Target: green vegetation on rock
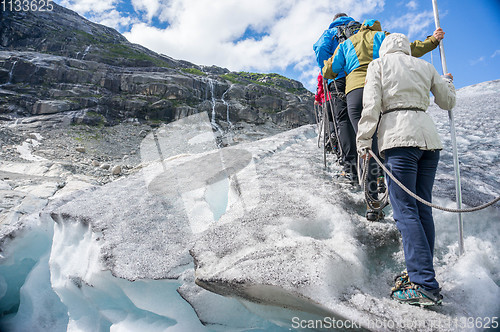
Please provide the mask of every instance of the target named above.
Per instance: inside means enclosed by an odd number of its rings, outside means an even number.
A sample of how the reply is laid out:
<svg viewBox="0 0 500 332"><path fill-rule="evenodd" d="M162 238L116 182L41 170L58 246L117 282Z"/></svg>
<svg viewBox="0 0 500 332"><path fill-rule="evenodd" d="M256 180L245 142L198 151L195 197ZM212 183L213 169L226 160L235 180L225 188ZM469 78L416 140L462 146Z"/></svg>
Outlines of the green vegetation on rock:
<svg viewBox="0 0 500 332"><path fill-rule="evenodd" d="M183 68L180 70L186 73L202 76L207 76L207 74L198 69L194 68Z"/></svg>
<svg viewBox="0 0 500 332"><path fill-rule="evenodd" d="M295 93L307 92L307 90L303 87L298 88L294 86L294 81L291 79L276 73L261 73L239 72L233 72L219 76L222 78L229 81L235 84L243 84L241 85L255 84L263 86L273 87L286 90L291 93Z"/></svg>
<svg viewBox="0 0 500 332"><path fill-rule="evenodd" d="M133 60L138 60L147 61L152 63L158 67L169 67L166 63L159 59L148 55L142 52L140 52L126 45L120 44L113 44L107 45L105 44L101 46L105 49L102 55L105 59L113 60L111 59L121 58Z"/></svg>

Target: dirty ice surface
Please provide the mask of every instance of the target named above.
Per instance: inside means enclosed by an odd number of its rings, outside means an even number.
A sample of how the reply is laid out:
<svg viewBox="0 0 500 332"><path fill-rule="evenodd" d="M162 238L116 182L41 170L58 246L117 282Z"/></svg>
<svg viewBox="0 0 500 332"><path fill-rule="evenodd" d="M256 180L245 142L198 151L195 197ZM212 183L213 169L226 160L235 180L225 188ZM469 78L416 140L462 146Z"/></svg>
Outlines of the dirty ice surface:
<svg viewBox="0 0 500 332"><path fill-rule="evenodd" d="M315 126L306 126L254 142L221 149L216 148L209 115L201 113L164 126L145 138L141 147L143 171L128 178L51 201L43 210L28 214L13 228L1 229L0 292L0 330L89 331L135 331L280 330L307 328L316 321L370 330L419 331L476 330L498 326L500 313L500 211L498 206L465 215L465 255L458 257L456 215L435 210L436 240L435 267L444 297L444 306L426 309L396 303L388 298L393 276L405 267L398 233L388 208L385 222L369 223L363 218L364 206L362 193L337 183L332 176L339 167L332 163L323 170L322 154L317 145ZM492 81L459 90L455 113L461 165L464 204L472 206L491 200L499 194L499 128L500 82ZM445 146L439 166L433 202L454 208L454 179L447 113L432 106L429 111L436 122Z"/></svg>

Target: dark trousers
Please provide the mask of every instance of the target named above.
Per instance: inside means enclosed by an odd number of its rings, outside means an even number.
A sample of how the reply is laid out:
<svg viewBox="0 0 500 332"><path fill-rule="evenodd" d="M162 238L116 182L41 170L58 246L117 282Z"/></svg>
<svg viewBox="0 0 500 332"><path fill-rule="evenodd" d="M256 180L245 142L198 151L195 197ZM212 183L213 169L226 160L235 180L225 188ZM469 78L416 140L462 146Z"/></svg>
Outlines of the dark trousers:
<svg viewBox="0 0 500 332"><path fill-rule="evenodd" d="M361 117L363 106L362 99L363 101L363 88L359 88L349 92L346 97L347 101L348 115L356 135L358 131L358 124Z"/></svg>
<svg viewBox="0 0 500 332"><path fill-rule="evenodd" d="M345 92L345 86L346 82L345 77L336 80L329 85L329 89L332 94L333 98L334 111L340 144L342 149L342 158L345 171L356 174L356 166L357 154L355 137L355 133L349 118L346 99L344 94Z"/></svg>
<svg viewBox="0 0 500 332"><path fill-rule="evenodd" d="M402 237L405 259L410 281L420 285L429 290L438 289L439 285L435 278L435 272L433 266L433 258L435 234L434 222L432 215L432 208L419 202L408 194L387 176L387 181L390 199L393 211L393 215ZM385 150L385 164L394 176L410 190L428 202L432 202L432 189L439 159L439 151L421 150L415 147L404 147Z"/></svg>
<svg viewBox="0 0 500 332"><path fill-rule="evenodd" d="M329 100L326 100L325 102L326 108L326 112L328 121L331 122L333 121L333 113L331 109L331 104ZM332 103L333 105L333 100Z"/></svg>
<svg viewBox="0 0 500 332"><path fill-rule="evenodd" d="M355 137L358 131L358 125L361 115L363 108L363 88L359 88L349 92L346 97L347 101L347 105L348 115L353 129L355 133L354 136ZM377 177L383 174L380 168L375 161L374 158L370 158L367 179L368 177L368 191L373 198L377 198ZM377 134L375 133L373 137L372 146L372 151L378 155Z"/></svg>

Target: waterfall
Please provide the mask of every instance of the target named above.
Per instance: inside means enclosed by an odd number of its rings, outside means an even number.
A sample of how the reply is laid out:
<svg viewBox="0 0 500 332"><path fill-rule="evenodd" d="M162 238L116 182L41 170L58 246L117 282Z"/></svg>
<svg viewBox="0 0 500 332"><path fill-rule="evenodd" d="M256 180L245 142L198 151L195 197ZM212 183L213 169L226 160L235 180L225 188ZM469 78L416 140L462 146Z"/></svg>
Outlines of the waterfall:
<svg viewBox="0 0 500 332"><path fill-rule="evenodd" d="M227 92L229 92L233 85L231 85L222 95L221 99L224 104L225 106L226 104L226 118L228 126L227 129L227 139L229 144L233 143L233 139L232 130L233 125L231 121L230 120L230 114L229 109L230 111L230 106L228 102L225 100L225 96Z"/></svg>
<svg viewBox="0 0 500 332"><path fill-rule="evenodd" d="M232 87L232 84L222 95L221 99L224 105L226 105L226 117L228 125L228 127L232 127L232 124L230 120L229 111L229 107L230 109L229 103L225 100L225 96L227 92L229 92Z"/></svg>
<svg viewBox="0 0 500 332"><path fill-rule="evenodd" d="M91 48L91 45L87 46L82 56L82 59L80 60L84 60L85 56L87 55Z"/></svg>
<svg viewBox="0 0 500 332"><path fill-rule="evenodd" d="M18 125L19 121L19 118L16 118L14 122L14 123L9 124L8 127L10 128L14 128Z"/></svg>
<svg viewBox="0 0 500 332"><path fill-rule="evenodd" d="M217 100L215 94L215 89L217 84L216 80L207 77L207 82L209 89L206 90L205 100L209 100L208 92L210 91L210 97L212 105L211 123L213 130L218 132L218 142L222 144L222 139L226 139L225 140L224 144L233 144L233 128L234 126L230 119L230 106L226 98L226 94L232 89L233 85L230 85L224 92L219 100L226 106L226 117L227 127L221 127L216 121L216 109Z"/></svg>
<svg viewBox="0 0 500 332"><path fill-rule="evenodd" d="M9 72L8 77L8 82L5 83L0 85L0 86L4 86L7 85L12 84L13 74L14 69L18 61L16 61L18 60L14 61Z"/></svg>
<svg viewBox="0 0 500 332"><path fill-rule="evenodd" d="M215 87L214 80L210 78L208 78L208 84L210 89L212 106L211 123L213 129L218 131L222 136L223 132L221 128L216 122L216 113L215 109L216 105L215 92L214 94Z"/></svg>

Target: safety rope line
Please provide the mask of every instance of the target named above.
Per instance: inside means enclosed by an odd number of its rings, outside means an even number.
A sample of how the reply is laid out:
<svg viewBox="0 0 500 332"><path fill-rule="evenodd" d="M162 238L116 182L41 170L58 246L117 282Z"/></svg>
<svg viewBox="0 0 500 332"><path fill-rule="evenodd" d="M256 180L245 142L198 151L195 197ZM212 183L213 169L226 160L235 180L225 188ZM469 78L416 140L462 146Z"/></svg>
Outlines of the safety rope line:
<svg viewBox="0 0 500 332"><path fill-rule="evenodd" d="M368 176L367 176L369 168L369 163L367 159L364 163L364 169L362 173L361 180L362 185L363 183L364 190L365 200L369 208L376 211L380 211L388 205L389 201L388 190L386 189L382 198L378 199L373 198L370 194L368 190ZM359 170L358 173L359 175Z"/></svg>
<svg viewBox="0 0 500 332"><path fill-rule="evenodd" d="M471 208L463 209L455 209L443 207L436 205L425 200L415 194L405 186L389 171L372 150L367 150L374 159L381 167L387 175L407 193L412 197L424 204L433 208L448 212L457 213L465 213L478 211L486 208L496 203L500 200L500 196L489 202L479 206ZM364 180L367 176L366 173L368 173L368 168L366 165L365 170L363 177ZM366 164L368 165L368 160L366 160ZM365 186L365 195L367 191ZM374 199L370 197L372 200Z"/></svg>

